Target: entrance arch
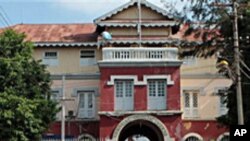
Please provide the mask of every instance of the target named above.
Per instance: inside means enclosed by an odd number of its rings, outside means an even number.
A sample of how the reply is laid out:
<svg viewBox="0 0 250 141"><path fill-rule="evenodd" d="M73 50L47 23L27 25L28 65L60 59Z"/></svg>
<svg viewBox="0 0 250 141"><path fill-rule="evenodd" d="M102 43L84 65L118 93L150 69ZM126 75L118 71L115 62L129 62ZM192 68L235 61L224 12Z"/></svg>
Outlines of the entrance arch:
<svg viewBox="0 0 250 141"><path fill-rule="evenodd" d="M117 126L113 132L112 141L124 141L126 138L131 136L132 135L137 135L135 134L146 136L148 139L153 140L155 139L159 141L172 141L174 140L170 138L169 133L166 127L165 126L160 120L153 116L149 115L131 115L122 120ZM147 133L152 132L149 134Z"/></svg>
<svg viewBox="0 0 250 141"><path fill-rule="evenodd" d="M96 141L96 140L92 135L88 134L84 134L78 137L78 141Z"/></svg>

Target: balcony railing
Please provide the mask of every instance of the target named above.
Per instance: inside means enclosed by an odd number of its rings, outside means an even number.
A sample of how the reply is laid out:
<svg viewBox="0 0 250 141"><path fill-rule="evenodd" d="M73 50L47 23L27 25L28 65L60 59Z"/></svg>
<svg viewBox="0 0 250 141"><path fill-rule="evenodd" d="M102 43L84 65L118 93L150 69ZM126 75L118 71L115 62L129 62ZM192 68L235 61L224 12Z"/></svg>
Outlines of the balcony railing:
<svg viewBox="0 0 250 141"><path fill-rule="evenodd" d="M178 49L176 48L131 48L133 47L127 48L117 48L111 47L113 48L103 48L103 61L178 61Z"/></svg>

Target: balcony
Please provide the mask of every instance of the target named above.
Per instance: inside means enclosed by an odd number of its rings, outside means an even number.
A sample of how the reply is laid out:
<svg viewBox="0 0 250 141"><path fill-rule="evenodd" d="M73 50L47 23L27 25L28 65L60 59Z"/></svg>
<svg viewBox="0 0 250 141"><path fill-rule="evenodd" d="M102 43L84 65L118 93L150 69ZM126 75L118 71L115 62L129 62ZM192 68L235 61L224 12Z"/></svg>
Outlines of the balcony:
<svg viewBox="0 0 250 141"><path fill-rule="evenodd" d="M112 66L127 65L133 66L136 65L142 66L146 66L150 65L151 66L158 65L162 66L171 65L178 66L182 63L181 62L178 58L178 49L176 48L132 48L134 47L126 48L119 48L114 47L110 48L103 48L102 52L103 54L103 60L99 61L99 65L107 64L111 64Z"/></svg>
<svg viewBox="0 0 250 141"><path fill-rule="evenodd" d="M103 61L177 61L178 59L178 49L176 48L103 48Z"/></svg>

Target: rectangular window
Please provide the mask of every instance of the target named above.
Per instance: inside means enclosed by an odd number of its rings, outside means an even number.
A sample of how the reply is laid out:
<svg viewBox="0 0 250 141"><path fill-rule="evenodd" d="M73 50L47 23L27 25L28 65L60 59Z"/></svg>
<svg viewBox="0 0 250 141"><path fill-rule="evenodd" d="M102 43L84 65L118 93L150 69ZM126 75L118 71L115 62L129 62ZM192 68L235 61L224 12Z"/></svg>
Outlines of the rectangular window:
<svg viewBox="0 0 250 141"><path fill-rule="evenodd" d="M224 115L228 112L227 103L226 105L227 95L227 88L217 88L215 94L216 92L216 96L217 94L219 98L219 105L218 103L219 107L218 105L219 109L219 116Z"/></svg>
<svg viewBox="0 0 250 141"><path fill-rule="evenodd" d="M198 117L198 98L199 90L185 90L183 91L184 103L184 117L189 118L194 118Z"/></svg>
<svg viewBox="0 0 250 141"><path fill-rule="evenodd" d="M132 80L115 80L115 110L133 110L134 108L134 102L133 93L134 89L133 82Z"/></svg>
<svg viewBox="0 0 250 141"><path fill-rule="evenodd" d="M58 101L59 102L62 96L62 92L60 90L56 89L57 90L52 90L51 93L50 99L53 100Z"/></svg>
<svg viewBox="0 0 250 141"><path fill-rule="evenodd" d="M186 56L188 57L184 57L183 60L183 65L192 66L192 65L196 65L197 61L197 58L193 56Z"/></svg>
<svg viewBox="0 0 250 141"><path fill-rule="evenodd" d="M54 101L58 102L57 107L58 109L60 106L60 104L59 104L61 100L62 96L62 89L60 88L55 88L51 90L51 92L50 99ZM61 118L61 111L57 113L56 116L56 120L60 120Z"/></svg>
<svg viewBox="0 0 250 141"><path fill-rule="evenodd" d="M94 118L95 116L95 99L94 92L90 91L78 91L77 93L79 97L79 103L78 108L79 106L78 114L78 118Z"/></svg>
<svg viewBox="0 0 250 141"><path fill-rule="evenodd" d="M166 95L167 91L166 90L167 86L166 84L166 80L148 80L148 109L151 110L162 110L166 109L166 102L167 98Z"/></svg>
<svg viewBox="0 0 250 141"><path fill-rule="evenodd" d="M44 58L49 59L57 59L57 52L45 52L44 57Z"/></svg>
<svg viewBox="0 0 250 141"><path fill-rule="evenodd" d="M96 64L96 60L95 51L93 50L81 50L80 53L80 65L82 66L95 65Z"/></svg>
<svg viewBox="0 0 250 141"><path fill-rule="evenodd" d="M44 55L43 58L42 63L49 66L57 66L59 62L58 59L58 53L55 51L46 51L45 53L44 51Z"/></svg>

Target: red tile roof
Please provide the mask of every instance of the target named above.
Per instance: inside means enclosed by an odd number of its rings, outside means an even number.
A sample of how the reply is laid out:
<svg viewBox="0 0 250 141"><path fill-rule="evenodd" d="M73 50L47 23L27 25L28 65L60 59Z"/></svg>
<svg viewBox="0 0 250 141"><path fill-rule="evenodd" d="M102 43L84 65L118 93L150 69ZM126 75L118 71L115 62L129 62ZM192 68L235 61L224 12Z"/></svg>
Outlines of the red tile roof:
<svg viewBox="0 0 250 141"><path fill-rule="evenodd" d="M199 31L200 35L201 36L196 37L195 32L193 32L189 35L187 35L186 37L185 32L188 30L189 26L188 24L185 24L181 25L179 30L176 34L172 35L171 34L171 38L175 38L181 40L185 40L190 42L197 41L202 41L202 35L204 35L206 33L217 33L215 34L219 35L219 30L213 29L210 30L206 29L202 29L200 28L196 29L198 33ZM216 35L210 35L209 34L208 39L209 39L213 38L211 37ZM200 24L202 23L197 23Z"/></svg>
<svg viewBox="0 0 250 141"><path fill-rule="evenodd" d="M97 40L97 36L98 36L95 32L97 27L93 24L19 24L11 27L13 29L18 32L27 34L26 40L39 43L54 43L58 42L63 43L87 42L96 42Z"/></svg>

